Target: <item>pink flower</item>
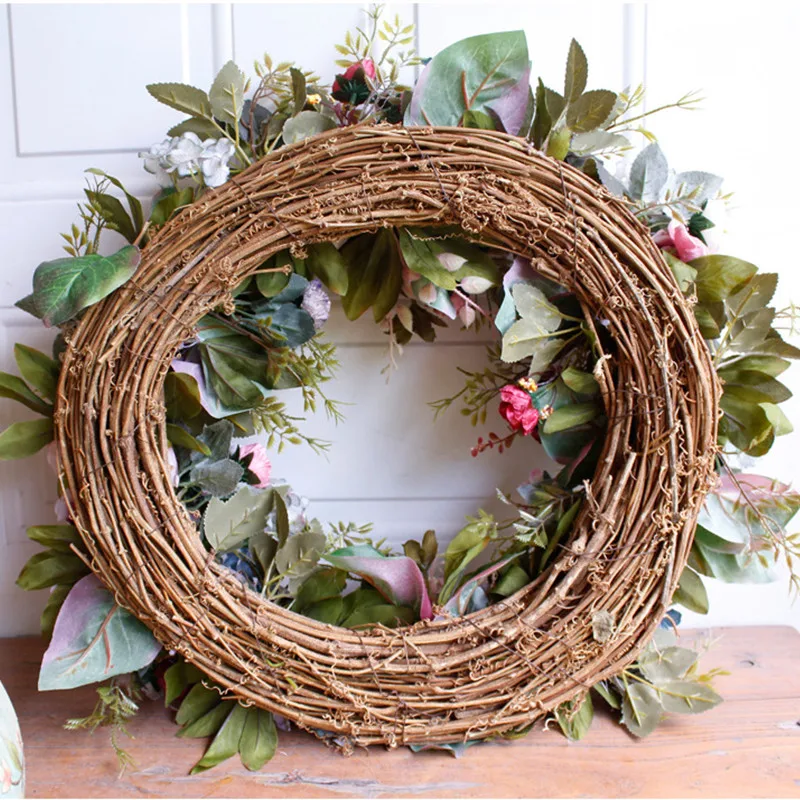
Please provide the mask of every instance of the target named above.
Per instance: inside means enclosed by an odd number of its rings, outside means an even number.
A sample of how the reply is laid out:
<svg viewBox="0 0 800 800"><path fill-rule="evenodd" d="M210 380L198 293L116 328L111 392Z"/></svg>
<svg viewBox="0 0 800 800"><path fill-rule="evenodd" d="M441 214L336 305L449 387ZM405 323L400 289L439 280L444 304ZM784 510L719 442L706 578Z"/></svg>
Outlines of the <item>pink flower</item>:
<svg viewBox="0 0 800 800"><path fill-rule="evenodd" d="M375 79L376 75L376 68L374 62L371 58L365 58L350 65L341 76L337 76L349 81L358 76L360 70L363 70L363 75L367 78L371 80ZM341 92L341 88L339 84L338 80L334 80L331 89L331 94L335 97L337 92Z"/></svg>
<svg viewBox="0 0 800 800"><path fill-rule="evenodd" d="M522 430L524 435L531 435L539 421L539 411L533 406L531 395L527 392L513 385L506 385L501 390L501 400L499 411L513 430Z"/></svg>
<svg viewBox="0 0 800 800"><path fill-rule="evenodd" d="M256 488L265 488L268 486L271 472L271 463L268 457L266 448L259 443L245 445L240 450L240 457L247 469L254 473L259 480L259 483L255 484ZM251 456L248 463L246 456Z"/></svg>
<svg viewBox="0 0 800 800"><path fill-rule="evenodd" d="M454 307L460 320L465 327L470 327L475 321L477 313L473 305L469 303L459 294L455 292L451 294L451 300Z"/></svg>
<svg viewBox="0 0 800 800"><path fill-rule="evenodd" d="M654 235L653 240L660 248L672 251L682 261L687 263L695 259L709 254L709 248L701 241L690 234L683 223L674 220L669 223L668 229L660 231Z"/></svg>

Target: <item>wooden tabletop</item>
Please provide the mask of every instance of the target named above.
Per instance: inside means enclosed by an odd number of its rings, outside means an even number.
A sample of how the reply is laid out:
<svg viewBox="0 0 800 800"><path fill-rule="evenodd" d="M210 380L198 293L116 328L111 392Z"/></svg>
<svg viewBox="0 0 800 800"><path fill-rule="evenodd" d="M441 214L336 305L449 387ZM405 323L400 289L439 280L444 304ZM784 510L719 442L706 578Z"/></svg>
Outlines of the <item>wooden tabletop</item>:
<svg viewBox="0 0 800 800"><path fill-rule="evenodd" d="M406 748L361 750L346 758L303 732L282 733L277 755L260 773L249 773L236 758L197 777L187 774L205 746L202 741L177 739L171 715L158 702L146 702L130 728L136 739L124 743L137 765L121 777L106 732L67 732L62 727L65 718L88 715L96 700L92 687L65 692L37 693L36 684L42 644L37 638L5 639L0 644L0 675L20 716L25 751L28 797L364 797L800 797L800 633L790 628L740 628L684 632L683 640L709 639L715 643L700 663L706 668L718 667L731 671L715 683L726 702L710 712L694 716L671 716L646 740L634 740L616 721L599 713L589 734L580 743L570 743L556 730L543 730L541 725L524 739L511 742L489 742L470 748L459 760L440 752L413 753Z"/></svg>

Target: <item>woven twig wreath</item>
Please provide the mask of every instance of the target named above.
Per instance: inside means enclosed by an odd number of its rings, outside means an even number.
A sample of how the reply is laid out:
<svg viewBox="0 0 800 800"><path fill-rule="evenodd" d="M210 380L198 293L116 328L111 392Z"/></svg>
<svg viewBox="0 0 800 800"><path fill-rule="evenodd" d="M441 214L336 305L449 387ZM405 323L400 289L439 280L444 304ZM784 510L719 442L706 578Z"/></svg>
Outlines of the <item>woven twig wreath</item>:
<svg viewBox="0 0 800 800"><path fill-rule="evenodd" d="M442 743L482 738L521 727L632 662L662 619L688 555L697 513L712 480L720 389L690 306L644 227L616 199L577 170L533 151L525 141L489 131L360 126L319 135L269 156L173 218L146 247L136 279L87 312L68 339L55 419L64 479L74 498L73 516L88 549L92 567L124 606L150 627L157 638L243 700L281 714L305 728L337 732L356 744ZM588 322L605 319L617 349L601 358L596 372L609 422L603 453L568 542L547 572L509 599L462 618L423 622L401 629L346 630L313 621L265 601L211 559L167 478L163 382L179 344L192 336L194 323L211 308L231 305L230 291L272 254L287 247L300 256L307 243L340 239L384 226L456 224L481 241L532 259L539 271L576 293Z"/></svg>

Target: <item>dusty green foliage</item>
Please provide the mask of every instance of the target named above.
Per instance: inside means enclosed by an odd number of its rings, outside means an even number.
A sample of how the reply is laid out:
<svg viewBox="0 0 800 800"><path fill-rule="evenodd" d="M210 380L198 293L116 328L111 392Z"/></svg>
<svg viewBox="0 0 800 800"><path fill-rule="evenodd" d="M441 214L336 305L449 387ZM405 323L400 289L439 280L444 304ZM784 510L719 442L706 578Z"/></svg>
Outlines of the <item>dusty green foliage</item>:
<svg viewBox="0 0 800 800"><path fill-rule="evenodd" d="M63 726L68 730L86 729L93 733L98 727L108 727L110 731L110 741L117 756L120 768L120 777L129 768L135 768L135 763L132 757L120 744L120 736L132 737L127 728L128 721L137 714L142 696L141 692L131 680L126 687L115 678L109 684L97 687L98 701L92 713L88 717L68 719Z"/></svg>

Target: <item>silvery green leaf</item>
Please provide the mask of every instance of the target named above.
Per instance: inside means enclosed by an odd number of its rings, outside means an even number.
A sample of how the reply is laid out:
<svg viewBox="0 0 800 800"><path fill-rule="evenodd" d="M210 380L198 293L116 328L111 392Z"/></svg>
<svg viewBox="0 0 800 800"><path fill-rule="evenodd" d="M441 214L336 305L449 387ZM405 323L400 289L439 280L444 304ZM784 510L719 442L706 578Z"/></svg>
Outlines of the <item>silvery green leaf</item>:
<svg viewBox="0 0 800 800"><path fill-rule="evenodd" d="M696 661L699 654L686 648L674 646L659 650L651 646L638 658L637 666L651 683L660 685L667 682L681 679Z"/></svg>
<svg viewBox="0 0 800 800"><path fill-rule="evenodd" d="M303 111L286 121L282 129L283 140L287 144L292 144L336 127L334 120L318 112L310 111Z"/></svg>
<svg viewBox="0 0 800 800"><path fill-rule="evenodd" d="M223 459L215 462L205 461L197 465L191 470L190 477L191 481L199 485L202 490L216 497L223 497L232 493L244 476L244 469L240 464L231 459Z"/></svg>
<svg viewBox="0 0 800 800"><path fill-rule="evenodd" d="M629 183L631 196L635 199L651 202L658 200L662 189L666 184L669 171L667 161L658 143L654 142L643 149L638 155L631 166L630 179Z"/></svg>
<svg viewBox="0 0 800 800"><path fill-rule="evenodd" d="M659 723L664 710L654 690L642 683L632 682L628 688L623 699L622 712L622 721L629 731L638 737L644 737L651 733Z"/></svg>
<svg viewBox="0 0 800 800"><path fill-rule="evenodd" d="M723 178L714 174L700 171L687 171L676 174L673 181L676 190L680 189L682 195L696 191L693 201L698 207L716 195L721 188L723 182Z"/></svg>
<svg viewBox="0 0 800 800"><path fill-rule="evenodd" d="M327 540L324 534L311 531L304 531L288 538L283 546L279 548L275 556L275 565L279 573L289 579L289 591L295 593L314 569L325 549Z"/></svg>
<svg viewBox="0 0 800 800"><path fill-rule="evenodd" d="M626 197L629 193L624 184L607 170L602 164L595 160L598 176L602 184L614 195L618 197Z"/></svg>
<svg viewBox="0 0 800 800"><path fill-rule="evenodd" d="M207 445L211 453L210 458L215 461L227 458L230 454L233 431L233 424L227 420L221 420L213 424L204 426L203 432L198 438Z"/></svg>
<svg viewBox="0 0 800 800"><path fill-rule="evenodd" d="M592 153L597 153L603 150L629 147L630 143L627 138L623 135L601 130L595 130L584 133L578 133L573 136L571 141L570 150L579 155L584 155Z"/></svg>
<svg viewBox="0 0 800 800"><path fill-rule="evenodd" d="M562 704L556 708L554 712L556 720L564 733L570 741L578 741L589 731L594 715L594 711L591 696L588 691L584 696Z"/></svg>
<svg viewBox="0 0 800 800"><path fill-rule="evenodd" d="M221 69L217 75L209 92L209 97L211 108L215 117L223 122L234 125L238 124L243 109L246 78L244 74L233 61L228 61Z"/></svg>
<svg viewBox="0 0 800 800"><path fill-rule="evenodd" d="M205 512L203 522L204 534L211 547L218 552L225 552L233 549L251 537L263 532L273 493L269 490L257 490L245 485L240 489L226 502L215 497L211 499Z"/></svg>
<svg viewBox="0 0 800 800"><path fill-rule="evenodd" d="M722 698L707 685L703 683L683 680L677 680L658 685L658 694L665 710L673 713L695 714L712 709L721 702Z"/></svg>
<svg viewBox="0 0 800 800"><path fill-rule="evenodd" d="M503 337L501 359L506 362L515 362L535 354L560 324L562 318L556 307L549 302L541 290L527 283L518 283L510 288L517 312L521 318L510 326Z"/></svg>

